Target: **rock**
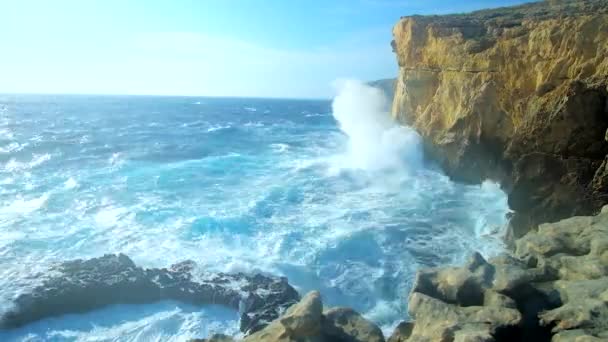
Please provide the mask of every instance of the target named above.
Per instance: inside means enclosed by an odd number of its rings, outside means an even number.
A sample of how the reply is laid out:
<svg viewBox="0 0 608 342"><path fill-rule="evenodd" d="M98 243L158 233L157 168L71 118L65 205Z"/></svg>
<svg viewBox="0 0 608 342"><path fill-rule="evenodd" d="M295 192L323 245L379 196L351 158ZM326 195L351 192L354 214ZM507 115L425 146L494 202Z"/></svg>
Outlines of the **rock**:
<svg viewBox="0 0 608 342"><path fill-rule="evenodd" d="M607 340L604 338L600 338L592 336L586 334L581 330L569 330L558 333L552 337L552 342L601 342Z"/></svg>
<svg viewBox="0 0 608 342"><path fill-rule="evenodd" d="M327 339L338 341L357 342L384 342L384 337L381 330L377 326L365 319L357 312L349 308L333 308L324 312L323 332Z"/></svg>
<svg viewBox="0 0 608 342"><path fill-rule="evenodd" d="M568 330L577 329L581 329L587 334L599 337L608 337L608 277L590 280L568 281L556 281L555 286L564 302L562 306L542 313L540 315L541 324L545 326L553 327L552 332L559 333Z"/></svg>
<svg viewBox="0 0 608 342"><path fill-rule="evenodd" d="M323 341L321 335L323 306L319 292L313 291L304 296L300 302L292 306L278 319L272 322L265 328L245 338L245 342L269 341L267 342L278 341Z"/></svg>
<svg viewBox="0 0 608 342"><path fill-rule="evenodd" d="M408 340L412 333L414 327L414 323L412 322L404 322L406 321L399 323L398 325L387 341L390 342L405 342Z"/></svg>
<svg viewBox="0 0 608 342"><path fill-rule="evenodd" d="M68 261L56 266L42 284L19 296L14 302L14 308L0 316L0 326L4 328L14 328L44 318L63 314L83 312L114 304L136 304L147 303L163 300L175 300L195 305L212 304L220 304L240 311L241 320L250 324L241 324L241 330L246 333L262 328L265 322L276 318L287 307L299 300L298 292L290 286L285 278L275 278L259 275L247 275L242 273L230 274L221 273L197 275L194 271L197 264L191 261L175 264L168 269L162 268L146 269L136 266L130 258L123 254L118 254L83 260Z"/></svg>
<svg viewBox="0 0 608 342"><path fill-rule="evenodd" d="M396 119L415 128L424 138L427 149L452 177L469 182L478 182L489 178L500 182L509 195L509 206L516 212L511 221L513 238L518 238L542 222L553 222L575 215L596 214L608 196L608 143L605 139L608 126L608 43L608 2L601 0L557 0L536 2L515 7L495 9L455 15L403 17L394 27L392 45L400 65L392 111Z"/></svg>
<svg viewBox="0 0 608 342"><path fill-rule="evenodd" d="M364 342L383 342L384 338L380 329L372 323L366 320L351 308L333 308L322 312L323 306L319 292L313 291L308 294L298 303L289 308L281 317L272 322L265 328L245 338L243 342Z"/></svg>
<svg viewBox="0 0 608 342"><path fill-rule="evenodd" d="M604 207L599 215L591 217L574 217L553 223L541 224L538 231L532 231L516 241L514 255L504 254L486 261L476 253L465 266L459 267L446 267L419 271L409 301L410 314L415 320L411 322L403 322L395 331L388 341L593 341L608 340L608 207Z"/></svg>
<svg viewBox="0 0 608 342"><path fill-rule="evenodd" d="M482 341L489 340L498 330L518 326L522 319L521 315L517 310L503 307L479 306L460 307L456 305L447 303L420 293L415 292L410 296L409 307L410 314L415 318L414 327L408 341L426 340L433 341L452 341L456 340L467 341L477 340Z"/></svg>
<svg viewBox="0 0 608 342"><path fill-rule="evenodd" d="M216 334L206 339L192 339L188 342L235 342L235 340L231 337L226 335L220 334Z"/></svg>
<svg viewBox="0 0 608 342"><path fill-rule="evenodd" d="M492 275L495 272L492 266L487 263L480 254L475 253L472 257L467 266L461 268L457 267L448 267L435 269L421 270L417 272L412 292L418 292L441 300L447 303L457 304L461 306L467 306L482 305L484 300L484 289L489 287Z"/></svg>

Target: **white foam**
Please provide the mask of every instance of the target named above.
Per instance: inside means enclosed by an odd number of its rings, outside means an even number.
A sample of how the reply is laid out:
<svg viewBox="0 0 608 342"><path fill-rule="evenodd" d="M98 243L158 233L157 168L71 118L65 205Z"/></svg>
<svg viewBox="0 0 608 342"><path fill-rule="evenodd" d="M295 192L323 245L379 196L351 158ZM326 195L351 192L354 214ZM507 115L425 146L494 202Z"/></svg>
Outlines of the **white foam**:
<svg viewBox="0 0 608 342"><path fill-rule="evenodd" d="M13 142L3 147L0 147L0 153L7 154L20 151L28 145L27 143L23 144L15 143L17 142Z"/></svg>
<svg viewBox="0 0 608 342"><path fill-rule="evenodd" d="M280 143L276 143L274 144L270 144L270 146L275 152L280 153L286 152L289 148L289 146L288 144Z"/></svg>
<svg viewBox="0 0 608 342"><path fill-rule="evenodd" d="M14 179L12 177L8 177L6 178L5 178L1 180L0 181L0 185L9 185L14 183Z"/></svg>
<svg viewBox="0 0 608 342"><path fill-rule="evenodd" d="M45 154L33 154L32 160L28 162L20 162L13 158L12 158L5 164L4 169L8 172L12 172L26 170L34 168L42 164L51 159L51 155L47 153Z"/></svg>
<svg viewBox="0 0 608 342"><path fill-rule="evenodd" d="M228 129L232 127L231 125L214 125L216 126L209 127L207 130L207 132L212 132L221 130Z"/></svg>
<svg viewBox="0 0 608 342"><path fill-rule="evenodd" d="M113 167L118 167L123 165L124 163L124 158L123 158L121 153L120 152L116 152L111 155L112 156L108 159L108 163Z"/></svg>
<svg viewBox="0 0 608 342"><path fill-rule="evenodd" d="M7 215L26 215L35 211L43 207L46 203L50 197L49 193L45 193L40 196L28 199L25 199L20 197L13 200L12 203L0 209L0 213Z"/></svg>
<svg viewBox="0 0 608 342"><path fill-rule="evenodd" d="M337 168L354 168L368 170L397 169L402 170L419 168L422 158L421 138L410 128L396 125L391 119L387 110L388 104L385 96L380 90L358 81L347 80L337 83L338 93L332 104L333 114L341 129L348 137L348 150L346 154L337 159Z"/></svg>
<svg viewBox="0 0 608 342"><path fill-rule="evenodd" d="M68 315L66 320L54 322L43 320L27 327L0 334L3 340L36 341L121 341L172 342L184 342L195 338L206 337L219 332L232 334L238 336L238 316L234 311L214 306L210 306L195 310L191 307L169 302L141 306L125 305L112 306L104 309L82 315Z"/></svg>
<svg viewBox="0 0 608 342"><path fill-rule="evenodd" d="M107 207L99 210L95 215L94 219L98 226L106 228L112 227L118 225L124 217L125 217L130 213L126 208L118 207Z"/></svg>
<svg viewBox="0 0 608 342"><path fill-rule="evenodd" d="M248 122L243 125L246 127L263 127L264 125L264 123L257 121L259 122Z"/></svg>
<svg viewBox="0 0 608 342"><path fill-rule="evenodd" d="M252 112L256 112L257 110L257 108L253 107L245 107L243 108L245 111Z"/></svg>
<svg viewBox="0 0 608 342"><path fill-rule="evenodd" d="M64 184L64 188L67 189L73 189L77 187L79 185L77 181L72 177L71 177L65 181Z"/></svg>
<svg viewBox="0 0 608 342"><path fill-rule="evenodd" d="M5 139L10 140L14 139L14 133L10 130L6 128L0 128L0 137L4 138Z"/></svg>

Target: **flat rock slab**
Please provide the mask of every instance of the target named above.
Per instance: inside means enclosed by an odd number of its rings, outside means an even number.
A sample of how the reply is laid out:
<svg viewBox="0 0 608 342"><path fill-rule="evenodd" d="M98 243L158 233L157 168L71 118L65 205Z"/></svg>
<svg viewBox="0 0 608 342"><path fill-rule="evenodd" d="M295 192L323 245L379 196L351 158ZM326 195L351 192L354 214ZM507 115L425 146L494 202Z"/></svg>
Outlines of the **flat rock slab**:
<svg viewBox="0 0 608 342"><path fill-rule="evenodd" d="M85 312L113 304L140 304L166 300L175 300L194 305L217 304L238 310L241 317L241 331L248 334L259 330L278 317L286 308L299 301L300 297L296 290L289 285L286 278L276 278L258 274L252 275L241 273L230 274L218 273L199 275L195 273L196 263L192 261L181 262L168 268L156 268L146 269L138 266L127 256L123 254L113 255L109 254L98 258L68 261L53 267L48 277L42 284L16 298L12 309L0 315L0 328L6 329L18 327L40 319L64 314Z"/></svg>

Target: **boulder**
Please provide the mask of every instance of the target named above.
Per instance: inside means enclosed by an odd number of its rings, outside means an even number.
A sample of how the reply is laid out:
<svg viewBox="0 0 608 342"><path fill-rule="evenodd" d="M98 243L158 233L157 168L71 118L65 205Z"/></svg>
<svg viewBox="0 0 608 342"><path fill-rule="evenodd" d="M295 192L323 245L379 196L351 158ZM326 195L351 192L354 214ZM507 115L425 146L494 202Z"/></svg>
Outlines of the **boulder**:
<svg viewBox="0 0 608 342"><path fill-rule="evenodd" d="M292 306L279 318L260 331L246 337L242 342L373 342L384 342L384 338L380 329L353 310L348 308L331 308L323 312L323 306L319 292L313 291L304 296L300 302Z"/></svg>
<svg viewBox="0 0 608 342"><path fill-rule="evenodd" d="M313 291L304 296L300 302L292 306L278 319L272 322L265 328L245 338L244 342L281 341L304 341L308 342L319 341L323 341L321 333L322 323L322 313L323 307L319 291Z"/></svg>
<svg viewBox="0 0 608 342"><path fill-rule="evenodd" d="M427 340L432 341L452 341L458 339L464 341L478 340L483 341L487 340L501 329L506 329L520 325L522 315L515 309L503 307L483 306L473 306L463 307L453 304L449 304L421 293L414 292L410 297L409 304L409 311L415 321L411 335L407 341Z"/></svg>
<svg viewBox="0 0 608 342"><path fill-rule="evenodd" d="M364 318L358 313L352 309L348 308L332 308L324 312L323 333L328 340L342 341L347 342L384 342L384 337L382 332L379 327Z"/></svg>

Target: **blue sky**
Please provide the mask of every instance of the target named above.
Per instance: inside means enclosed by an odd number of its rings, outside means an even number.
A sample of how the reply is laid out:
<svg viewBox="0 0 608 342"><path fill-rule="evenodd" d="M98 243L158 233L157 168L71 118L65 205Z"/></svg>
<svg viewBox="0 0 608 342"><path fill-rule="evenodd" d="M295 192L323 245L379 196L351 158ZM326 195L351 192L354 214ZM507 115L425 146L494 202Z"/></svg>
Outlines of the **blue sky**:
<svg viewBox="0 0 608 342"><path fill-rule="evenodd" d="M342 77L369 80L396 76L397 68L390 46L392 27L400 16L414 14L440 14L525 3L529 0L290 0L51 0L0 0L0 92L21 93L78 93L279 97L304 98L324 98L332 96L331 82Z"/></svg>

